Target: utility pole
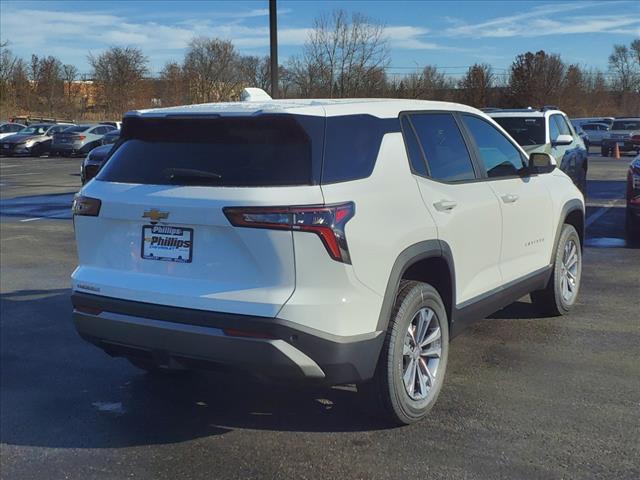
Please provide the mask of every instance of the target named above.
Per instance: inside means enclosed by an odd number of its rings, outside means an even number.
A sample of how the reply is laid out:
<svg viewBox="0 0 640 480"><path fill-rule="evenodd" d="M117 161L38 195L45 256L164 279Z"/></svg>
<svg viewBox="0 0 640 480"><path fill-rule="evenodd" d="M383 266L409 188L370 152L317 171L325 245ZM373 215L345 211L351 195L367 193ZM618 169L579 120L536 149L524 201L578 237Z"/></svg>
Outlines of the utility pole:
<svg viewBox="0 0 640 480"><path fill-rule="evenodd" d="M278 66L277 43L277 15L276 0L269 0L269 13L270 35L270 54L271 76L271 97L275 99L278 97Z"/></svg>

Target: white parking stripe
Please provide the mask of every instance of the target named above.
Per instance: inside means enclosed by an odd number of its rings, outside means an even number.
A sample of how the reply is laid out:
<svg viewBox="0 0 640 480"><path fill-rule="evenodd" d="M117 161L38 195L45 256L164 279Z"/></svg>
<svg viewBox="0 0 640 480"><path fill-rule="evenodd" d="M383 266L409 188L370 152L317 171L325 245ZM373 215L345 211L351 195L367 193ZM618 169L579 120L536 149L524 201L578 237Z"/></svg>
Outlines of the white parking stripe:
<svg viewBox="0 0 640 480"><path fill-rule="evenodd" d="M0 177L4 178L7 177L26 176L29 175L39 175L42 173L38 173L34 172L33 173L29 173L11 174L0 174Z"/></svg>
<svg viewBox="0 0 640 480"><path fill-rule="evenodd" d="M20 220L20 222L29 222L39 220L43 218L44 217L32 217L34 218L29 218Z"/></svg>
<svg viewBox="0 0 640 480"><path fill-rule="evenodd" d="M601 208L589 216L586 220L585 224L585 228L589 227L605 214L614 206L619 202L619 198L606 203L602 208Z"/></svg>

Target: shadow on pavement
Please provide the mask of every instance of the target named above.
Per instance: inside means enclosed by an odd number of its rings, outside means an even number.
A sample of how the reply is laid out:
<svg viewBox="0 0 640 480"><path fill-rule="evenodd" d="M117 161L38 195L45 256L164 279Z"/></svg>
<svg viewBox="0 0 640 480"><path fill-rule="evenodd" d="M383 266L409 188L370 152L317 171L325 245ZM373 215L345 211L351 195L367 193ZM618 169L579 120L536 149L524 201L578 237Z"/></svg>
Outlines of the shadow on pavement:
<svg viewBox="0 0 640 480"><path fill-rule="evenodd" d="M72 327L69 290L21 291L1 296L2 325L1 348L0 441L5 444L70 448L106 448L153 444L167 444L225 433L235 429L323 432L378 430L387 427L364 411L362 399L353 388L289 387L267 384L241 373L196 372L170 375L148 374L132 366L125 359L113 359L80 339Z"/></svg>

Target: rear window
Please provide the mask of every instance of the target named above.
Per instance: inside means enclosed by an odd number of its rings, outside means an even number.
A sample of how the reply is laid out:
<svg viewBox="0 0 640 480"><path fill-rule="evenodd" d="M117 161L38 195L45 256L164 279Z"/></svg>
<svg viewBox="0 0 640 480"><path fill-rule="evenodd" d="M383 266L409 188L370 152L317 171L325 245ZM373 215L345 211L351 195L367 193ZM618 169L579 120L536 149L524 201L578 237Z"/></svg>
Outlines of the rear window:
<svg viewBox="0 0 640 480"><path fill-rule="evenodd" d="M493 119L505 129L514 140L521 146L540 145L545 144L545 121L544 117L494 117Z"/></svg>
<svg viewBox="0 0 640 480"><path fill-rule="evenodd" d="M258 117L235 117L175 119L168 118L148 119L133 117L125 119L121 139L122 143L98 176L98 180L127 183L154 184L181 184L215 186L284 186L313 184L320 172L314 172L314 164L319 166L322 153L322 131L325 118L309 116L277 115L262 115Z"/></svg>
<svg viewBox="0 0 640 480"><path fill-rule="evenodd" d="M614 121L611 130L640 130L640 121L628 120Z"/></svg>
<svg viewBox="0 0 640 480"><path fill-rule="evenodd" d="M83 132L89 129L91 127L89 126L74 126L72 127L67 128L63 131L66 133L70 133Z"/></svg>
<svg viewBox="0 0 640 480"><path fill-rule="evenodd" d="M368 115L354 115L327 117L281 114L250 117L187 118L168 118L154 119L135 117L126 118L121 131L120 146L98 176L98 180L127 183L154 184L181 184L215 186L283 186L325 184L366 178L372 173L384 133L399 131L399 119L381 119Z"/></svg>

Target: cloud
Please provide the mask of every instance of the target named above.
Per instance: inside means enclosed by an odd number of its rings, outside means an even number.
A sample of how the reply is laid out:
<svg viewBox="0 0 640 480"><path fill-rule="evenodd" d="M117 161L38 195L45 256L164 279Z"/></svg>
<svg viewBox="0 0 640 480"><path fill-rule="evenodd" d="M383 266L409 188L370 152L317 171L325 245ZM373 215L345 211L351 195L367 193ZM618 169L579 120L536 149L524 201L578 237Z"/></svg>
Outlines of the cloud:
<svg viewBox="0 0 640 480"><path fill-rule="evenodd" d="M603 4L594 2L556 3L537 7L529 11L509 16L497 17L487 21L475 24L471 24L456 18L446 18L453 25L444 31L444 36L457 37L490 38L533 37L552 35L583 34L588 33L627 33L640 35L640 15L629 15L628 2L607 2L606 6L609 13L618 9L625 11L625 15L602 14ZM597 8L598 12L591 15L572 15L576 11Z"/></svg>
<svg viewBox="0 0 640 480"><path fill-rule="evenodd" d="M97 12L70 12L49 10L9 9L3 11L1 27L3 40L8 39L13 48L30 48L37 51L46 45L76 44L82 48L115 46L133 46L145 49L148 54L152 55L154 51L184 50L193 37L203 35L231 40L240 48L268 47L269 43L269 33L268 26L255 28L242 23L245 18L267 15L268 11L262 9L236 13L229 12L213 14L214 18L185 20L172 24L163 24L155 22L133 22L125 17ZM280 28L279 33L279 41L281 45L301 45L307 39L308 29L302 28ZM25 29L25 19L28 19L29 29ZM220 18L226 18L227 22L219 22Z"/></svg>

